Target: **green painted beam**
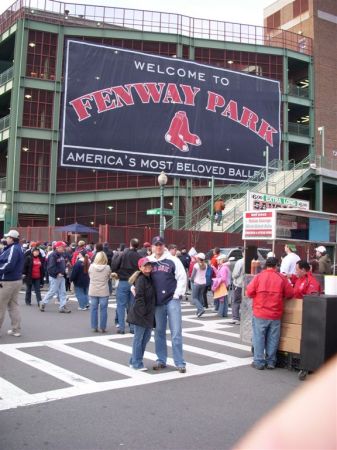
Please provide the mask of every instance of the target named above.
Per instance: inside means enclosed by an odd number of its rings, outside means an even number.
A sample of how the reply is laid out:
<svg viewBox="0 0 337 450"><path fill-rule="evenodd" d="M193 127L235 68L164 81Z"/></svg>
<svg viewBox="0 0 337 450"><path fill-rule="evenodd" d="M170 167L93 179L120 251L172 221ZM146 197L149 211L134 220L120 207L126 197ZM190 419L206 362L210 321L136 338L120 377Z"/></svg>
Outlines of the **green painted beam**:
<svg viewBox="0 0 337 450"><path fill-rule="evenodd" d="M308 137L296 135L289 133L287 134L288 138L287 139L290 141L303 144L310 145L311 143L311 139ZM282 140L284 140L287 138L285 136L284 139L282 134Z"/></svg>
<svg viewBox="0 0 337 450"><path fill-rule="evenodd" d="M310 108L312 105L312 101L308 98L304 98L291 95L282 94L282 101L286 101L290 103L299 105L304 106L306 106Z"/></svg>
<svg viewBox="0 0 337 450"><path fill-rule="evenodd" d="M36 139L42 139L46 140L55 141L57 142L59 139L59 132L58 130L54 130L38 128L34 128L18 127L18 134L21 138Z"/></svg>

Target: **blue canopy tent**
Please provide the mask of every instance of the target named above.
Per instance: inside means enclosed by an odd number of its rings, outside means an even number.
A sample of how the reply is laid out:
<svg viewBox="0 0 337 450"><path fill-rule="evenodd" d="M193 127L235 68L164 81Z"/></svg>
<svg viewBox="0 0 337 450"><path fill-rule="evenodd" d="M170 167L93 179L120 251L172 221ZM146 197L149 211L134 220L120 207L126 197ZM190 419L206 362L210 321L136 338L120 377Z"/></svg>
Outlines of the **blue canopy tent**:
<svg viewBox="0 0 337 450"><path fill-rule="evenodd" d="M60 227L56 227L56 231L65 232L75 234L75 240L77 243L77 238L79 234L98 233L98 229L96 228L89 227L82 224L76 223Z"/></svg>

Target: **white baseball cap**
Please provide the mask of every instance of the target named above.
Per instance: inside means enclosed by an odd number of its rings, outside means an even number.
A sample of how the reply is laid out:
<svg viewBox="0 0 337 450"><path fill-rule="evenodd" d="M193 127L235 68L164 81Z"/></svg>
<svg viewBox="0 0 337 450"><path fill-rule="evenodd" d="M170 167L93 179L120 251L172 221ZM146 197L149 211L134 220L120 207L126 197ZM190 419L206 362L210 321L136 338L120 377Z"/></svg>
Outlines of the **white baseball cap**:
<svg viewBox="0 0 337 450"><path fill-rule="evenodd" d="M321 253L322 253L326 252L326 248L323 246L317 246L319 247L315 248L315 250Z"/></svg>
<svg viewBox="0 0 337 450"><path fill-rule="evenodd" d="M16 230L11 230L6 234L4 236L5 238L9 237L17 239L19 238L19 232Z"/></svg>
<svg viewBox="0 0 337 450"><path fill-rule="evenodd" d="M198 253L196 256L196 258L198 258L202 260L205 260L206 257L204 253L200 252L202 253Z"/></svg>
<svg viewBox="0 0 337 450"><path fill-rule="evenodd" d="M275 256L274 252L270 251L267 253L267 258L275 257Z"/></svg>

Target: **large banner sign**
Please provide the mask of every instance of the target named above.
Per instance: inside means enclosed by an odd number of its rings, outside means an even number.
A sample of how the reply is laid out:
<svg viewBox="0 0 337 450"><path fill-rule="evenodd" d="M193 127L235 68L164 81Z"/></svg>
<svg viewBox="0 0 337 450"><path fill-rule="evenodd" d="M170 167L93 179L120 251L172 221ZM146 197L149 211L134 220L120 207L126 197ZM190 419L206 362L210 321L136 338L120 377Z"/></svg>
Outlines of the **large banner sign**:
<svg viewBox="0 0 337 450"><path fill-rule="evenodd" d="M280 138L280 90L278 82L259 77L212 67L188 61L68 40L67 45L61 165L69 167L98 169L150 174L157 174L163 171L173 176L184 177L211 178L236 181L248 179L265 164L264 151L268 145L270 159L279 158Z"/></svg>

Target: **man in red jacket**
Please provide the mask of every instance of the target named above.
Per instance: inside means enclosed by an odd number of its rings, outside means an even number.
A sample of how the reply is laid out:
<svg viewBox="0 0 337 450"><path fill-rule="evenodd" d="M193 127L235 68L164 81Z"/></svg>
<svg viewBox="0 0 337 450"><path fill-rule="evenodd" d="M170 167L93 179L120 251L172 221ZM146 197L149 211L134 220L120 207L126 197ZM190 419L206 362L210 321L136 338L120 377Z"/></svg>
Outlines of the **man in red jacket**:
<svg viewBox="0 0 337 450"><path fill-rule="evenodd" d="M296 276L294 275L291 280L294 285L294 298L303 299L303 295L318 294L321 292L321 287L319 283L310 270L310 266L309 263L303 260L301 260L296 263Z"/></svg>
<svg viewBox="0 0 337 450"><path fill-rule="evenodd" d="M247 287L247 296L253 298L253 336L254 358L253 367L260 370L266 369L274 369L276 362L276 353L278 348L280 336L281 320L283 309L283 301L287 298L293 298L294 291L290 283L286 277L276 271L278 262L277 258L272 257L267 259L265 267L267 268L254 277Z"/></svg>

